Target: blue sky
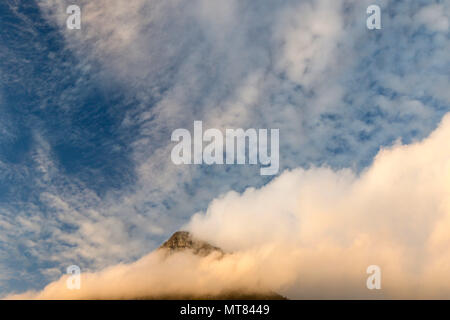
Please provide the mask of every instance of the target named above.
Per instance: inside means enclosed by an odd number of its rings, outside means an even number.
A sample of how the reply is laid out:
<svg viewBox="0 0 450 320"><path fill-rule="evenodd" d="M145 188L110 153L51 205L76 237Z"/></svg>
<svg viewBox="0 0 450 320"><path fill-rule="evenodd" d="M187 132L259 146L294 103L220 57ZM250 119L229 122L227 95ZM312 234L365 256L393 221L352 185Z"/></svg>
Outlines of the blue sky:
<svg viewBox="0 0 450 320"><path fill-rule="evenodd" d="M194 120L204 120L204 126L218 128L280 128L280 170L324 165L333 169L350 168L358 173L371 164L378 150L399 140L408 143L422 139L434 130L450 106L449 83L449 4L445 1L273 1L266 3L255 1L134 1L32 1L4 0L0 5L0 295L40 288L58 278L69 264L77 264L84 270L97 270L108 265L135 260L153 249L217 197L230 190L241 192L248 187L262 187L272 178L260 177L258 168L246 166L174 166L170 160L170 133L177 128L191 129ZM65 7L76 2L82 9L82 29L76 30L65 29ZM365 8L374 2L382 7L382 30L367 30Z"/></svg>

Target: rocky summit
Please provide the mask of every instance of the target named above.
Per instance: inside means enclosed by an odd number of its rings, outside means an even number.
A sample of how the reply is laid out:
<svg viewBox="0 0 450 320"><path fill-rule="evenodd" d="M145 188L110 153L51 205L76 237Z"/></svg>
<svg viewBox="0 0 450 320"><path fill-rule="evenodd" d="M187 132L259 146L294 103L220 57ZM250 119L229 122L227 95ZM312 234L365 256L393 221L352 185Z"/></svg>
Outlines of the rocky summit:
<svg viewBox="0 0 450 320"><path fill-rule="evenodd" d="M171 253L177 252L185 250L191 250L195 254L201 256L206 256L214 252L224 254L223 250L208 243L204 241L197 239L190 233L186 231L178 231L173 234L166 242L161 245L159 249L167 250Z"/></svg>

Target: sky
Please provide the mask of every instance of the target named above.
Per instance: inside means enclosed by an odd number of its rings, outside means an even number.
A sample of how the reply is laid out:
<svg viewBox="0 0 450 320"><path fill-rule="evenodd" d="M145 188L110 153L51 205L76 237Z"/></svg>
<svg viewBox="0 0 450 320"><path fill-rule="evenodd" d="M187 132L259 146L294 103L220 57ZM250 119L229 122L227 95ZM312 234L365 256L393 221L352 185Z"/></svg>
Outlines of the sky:
<svg viewBox="0 0 450 320"><path fill-rule="evenodd" d="M151 252L175 231L184 228L236 254L228 263L204 267L212 279L242 261L276 267L275 261L283 261L287 271L276 276L264 268L249 278L246 269L231 284L247 276L250 288L262 282L267 288L279 290L291 297L320 296L319 291L335 297L335 282L327 292L326 277L335 275L325 268L321 279L312 271L323 265L334 265L340 255L342 271L350 283L357 282L350 257L357 257L354 268L364 267L373 256L386 265L392 283L386 297L401 295L418 278L433 291L437 275L445 275L445 263L450 257L444 230L448 229L450 187L446 181L450 169L446 147L450 124L445 114L450 111L450 49L449 32L450 4L446 1L331 0L237 1L193 0L78 1L52 0L28 1L4 0L0 5L0 296L40 290L63 275L67 266L75 264L94 278L93 283L109 281L101 270L126 265L136 274L142 265L158 270ZM175 165L170 161L171 133L178 128L192 129L195 120L202 120L204 128L278 128L280 132L280 170L277 176L260 176L258 166L216 165ZM366 8L373 3L381 7L382 30L368 30ZM81 30L68 30L66 8L71 4L81 6ZM346 297L363 295L356 287L342 294ZM185 260L194 269L203 262L191 257ZM439 292L450 293L448 285ZM110 277L118 275L113 268ZM126 296L132 295L134 284Z"/></svg>

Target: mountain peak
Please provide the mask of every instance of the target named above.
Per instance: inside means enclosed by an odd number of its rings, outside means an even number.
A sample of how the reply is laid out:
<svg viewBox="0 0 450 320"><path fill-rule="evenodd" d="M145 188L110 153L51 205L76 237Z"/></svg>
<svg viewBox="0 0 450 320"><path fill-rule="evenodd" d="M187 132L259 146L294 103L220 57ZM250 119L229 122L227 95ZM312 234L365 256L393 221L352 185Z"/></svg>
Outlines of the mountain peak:
<svg viewBox="0 0 450 320"><path fill-rule="evenodd" d="M187 250L192 250L194 254L201 256L206 256L214 252L225 253L221 249L212 245L205 241L195 238L190 232L184 231L177 231L164 243L160 247L159 249L164 249L169 251L170 253Z"/></svg>

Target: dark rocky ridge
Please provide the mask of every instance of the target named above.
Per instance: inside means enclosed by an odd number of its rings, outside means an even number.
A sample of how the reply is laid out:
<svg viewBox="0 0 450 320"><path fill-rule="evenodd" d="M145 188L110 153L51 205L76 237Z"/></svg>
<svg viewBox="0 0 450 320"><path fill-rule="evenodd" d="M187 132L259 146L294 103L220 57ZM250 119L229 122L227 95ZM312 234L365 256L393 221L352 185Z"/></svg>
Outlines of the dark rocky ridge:
<svg viewBox="0 0 450 320"><path fill-rule="evenodd" d="M185 231L178 231L173 234L166 242L161 245L159 249L165 249L172 253L181 251L186 250L191 250L195 254L201 256L206 256L214 252L224 254L223 250L208 243L204 241L194 238L189 232Z"/></svg>

